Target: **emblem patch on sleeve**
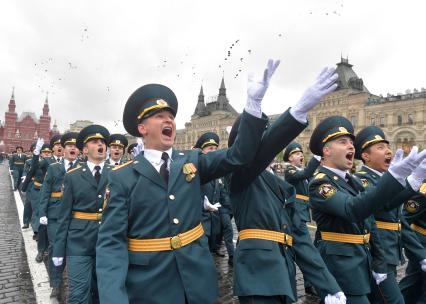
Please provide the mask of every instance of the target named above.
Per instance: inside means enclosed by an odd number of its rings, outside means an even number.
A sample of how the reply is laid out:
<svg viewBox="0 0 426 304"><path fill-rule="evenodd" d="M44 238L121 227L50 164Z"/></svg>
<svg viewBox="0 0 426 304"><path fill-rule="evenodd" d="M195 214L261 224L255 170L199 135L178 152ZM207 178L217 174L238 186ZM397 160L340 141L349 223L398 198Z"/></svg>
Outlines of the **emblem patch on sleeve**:
<svg viewBox="0 0 426 304"><path fill-rule="evenodd" d="M362 178L360 178L361 181L364 188L368 187L369 186L369 182L368 179Z"/></svg>
<svg viewBox="0 0 426 304"><path fill-rule="evenodd" d="M318 189L319 189L319 194L325 198L329 198L335 195L337 191L337 190L335 187L330 184L324 184L320 185Z"/></svg>
<svg viewBox="0 0 426 304"><path fill-rule="evenodd" d="M415 213L419 210L420 206L420 203L416 201L412 200L408 200L405 205L405 210L410 213Z"/></svg>

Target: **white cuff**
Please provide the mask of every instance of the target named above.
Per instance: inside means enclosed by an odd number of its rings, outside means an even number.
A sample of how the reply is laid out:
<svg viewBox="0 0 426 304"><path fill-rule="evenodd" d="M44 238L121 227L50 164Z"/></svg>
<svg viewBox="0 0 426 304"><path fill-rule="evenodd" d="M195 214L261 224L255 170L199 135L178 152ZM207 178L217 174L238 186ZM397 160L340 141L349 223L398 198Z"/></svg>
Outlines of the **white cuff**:
<svg viewBox="0 0 426 304"><path fill-rule="evenodd" d="M245 111L253 116L258 117L256 118L261 118L262 116L261 104L249 98L248 97L245 107Z"/></svg>
<svg viewBox="0 0 426 304"><path fill-rule="evenodd" d="M411 175L407 177L407 181L412 189L417 192L420 188L421 184L422 186L422 181L415 178Z"/></svg>
<svg viewBox="0 0 426 304"><path fill-rule="evenodd" d="M390 169L388 171L400 184L404 187L406 187L406 180L405 178L400 176L394 172Z"/></svg>

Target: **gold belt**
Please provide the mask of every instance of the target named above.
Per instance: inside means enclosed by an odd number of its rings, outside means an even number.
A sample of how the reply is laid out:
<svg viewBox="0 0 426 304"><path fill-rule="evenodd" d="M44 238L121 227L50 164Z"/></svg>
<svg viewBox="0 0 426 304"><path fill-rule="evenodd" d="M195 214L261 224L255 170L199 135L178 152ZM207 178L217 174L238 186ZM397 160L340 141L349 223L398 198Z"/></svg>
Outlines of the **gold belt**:
<svg viewBox="0 0 426 304"><path fill-rule="evenodd" d="M92 213L76 211L74 211L72 212L73 218L80 219L88 220L99 221L102 219L102 213Z"/></svg>
<svg viewBox="0 0 426 304"><path fill-rule="evenodd" d="M291 235L281 232L273 231L269 230L255 229L243 229L245 230L241 230L239 236L239 240L250 239L259 239L268 240L284 244L290 246L294 245L293 244L293 238Z"/></svg>
<svg viewBox="0 0 426 304"><path fill-rule="evenodd" d="M201 223L195 227L185 232L172 237L168 237L155 239L136 239L128 238L128 251L146 252L165 251L175 250L187 245L196 240L200 238L204 233Z"/></svg>
<svg viewBox="0 0 426 304"><path fill-rule="evenodd" d="M415 231L421 234L426 236L426 228L424 228L415 224L411 224L410 227Z"/></svg>
<svg viewBox="0 0 426 304"><path fill-rule="evenodd" d="M43 184L39 182L34 180L33 182L34 186L38 187L39 189L42 185Z"/></svg>
<svg viewBox="0 0 426 304"><path fill-rule="evenodd" d="M309 201L309 197L304 195L296 194L296 198L299 199L306 201Z"/></svg>
<svg viewBox="0 0 426 304"><path fill-rule="evenodd" d="M51 194L51 198L59 198L63 196L63 192L52 192Z"/></svg>
<svg viewBox="0 0 426 304"><path fill-rule="evenodd" d="M344 243L359 244L365 244L369 243L370 237L370 233L361 235L355 234L349 234L330 232L321 232L321 236L322 240L338 242Z"/></svg>
<svg viewBox="0 0 426 304"><path fill-rule="evenodd" d="M401 223L386 222L382 221L376 221L377 228L386 230L397 231L401 231Z"/></svg>

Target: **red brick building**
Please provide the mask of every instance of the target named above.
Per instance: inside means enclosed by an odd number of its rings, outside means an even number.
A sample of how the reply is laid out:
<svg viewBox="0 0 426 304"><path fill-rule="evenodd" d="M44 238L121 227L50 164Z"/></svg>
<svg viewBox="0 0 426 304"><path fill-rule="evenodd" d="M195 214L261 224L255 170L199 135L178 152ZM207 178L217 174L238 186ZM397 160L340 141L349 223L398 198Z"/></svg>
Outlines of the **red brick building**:
<svg viewBox="0 0 426 304"><path fill-rule="evenodd" d="M16 146L22 146L25 151L29 149L31 144L35 142L37 138L42 137L47 143L52 136L59 133L59 132L55 123L52 129L50 127L51 119L49 112L48 98L47 96L42 110L42 114L38 119L34 112L23 112L18 116L15 102L14 91L8 105L8 110L5 114L4 122L0 121L0 152L4 152L9 153L15 150Z"/></svg>

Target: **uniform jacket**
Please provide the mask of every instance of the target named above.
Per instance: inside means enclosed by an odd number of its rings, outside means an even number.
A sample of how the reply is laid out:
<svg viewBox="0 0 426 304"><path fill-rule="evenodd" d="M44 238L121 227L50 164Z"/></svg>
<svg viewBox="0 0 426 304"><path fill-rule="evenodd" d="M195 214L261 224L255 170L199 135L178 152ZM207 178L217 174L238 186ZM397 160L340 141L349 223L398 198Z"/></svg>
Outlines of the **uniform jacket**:
<svg viewBox="0 0 426 304"><path fill-rule="evenodd" d="M22 153L20 158L18 154L13 154L9 159L9 164L10 170L17 170L22 171L24 167L25 163L25 162L27 158L26 154Z"/></svg>
<svg viewBox="0 0 426 304"><path fill-rule="evenodd" d="M258 119L244 112L241 120L240 133L235 143L230 149L214 151L207 154L194 150L185 153L174 150L171 157L169 181L167 185L156 170L141 152L134 160L111 172L109 185L110 195L103 217L97 247L97 267L98 283L101 303L185 303L185 296L187 303L213 303L217 297L217 278L215 266L209 250L205 235L178 250L142 252L128 250L128 238L141 239L150 239L170 237L189 230L199 225L202 219L200 204L202 198L201 185L227 174L238 168L251 162L254 156L266 123L266 119ZM186 164L193 164L197 170L193 178L188 178L183 169Z"/></svg>

